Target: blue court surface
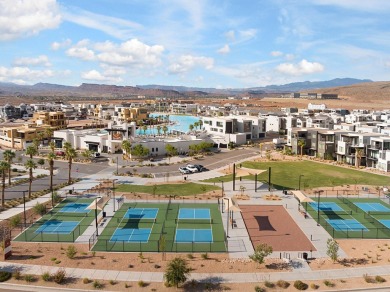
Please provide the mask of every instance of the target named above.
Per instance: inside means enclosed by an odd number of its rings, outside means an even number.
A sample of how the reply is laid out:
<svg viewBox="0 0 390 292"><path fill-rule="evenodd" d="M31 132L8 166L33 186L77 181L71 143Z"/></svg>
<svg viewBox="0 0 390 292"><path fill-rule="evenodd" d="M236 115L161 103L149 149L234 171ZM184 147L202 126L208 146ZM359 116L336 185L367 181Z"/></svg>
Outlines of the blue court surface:
<svg viewBox="0 0 390 292"><path fill-rule="evenodd" d="M377 220L388 228L390 229L390 220L388 219L384 220Z"/></svg>
<svg viewBox="0 0 390 292"><path fill-rule="evenodd" d="M344 211L337 203L331 202L320 202L319 207L320 211ZM318 203L316 202L309 202L310 206L315 210L318 210Z"/></svg>
<svg viewBox="0 0 390 292"><path fill-rule="evenodd" d="M156 208L131 208L129 209L128 209L123 218L126 219L155 219L157 216L158 210L160 209Z"/></svg>
<svg viewBox="0 0 390 292"><path fill-rule="evenodd" d="M209 219L211 218L210 213L210 209L205 209L187 208L180 208L179 210L178 219Z"/></svg>
<svg viewBox="0 0 390 292"><path fill-rule="evenodd" d="M212 230L210 229L176 229L175 242L182 243L196 242L197 243L209 243L213 242Z"/></svg>
<svg viewBox="0 0 390 292"><path fill-rule="evenodd" d="M390 209L380 203L354 203L355 205L361 209L366 212L376 211L385 212L389 212L390 215Z"/></svg>
<svg viewBox="0 0 390 292"><path fill-rule="evenodd" d="M110 242L122 241L130 243L133 242L148 242L151 233L151 229L149 228L134 229L130 228L117 228L112 236L110 240Z"/></svg>
<svg viewBox="0 0 390 292"><path fill-rule="evenodd" d="M356 220L354 219L348 219L344 220L340 219L326 219L327 222L337 231L362 231L360 230L368 231L368 229L362 224Z"/></svg>
<svg viewBox="0 0 390 292"><path fill-rule="evenodd" d="M79 213L87 213L91 210L85 209L91 204L87 203L70 203L66 204L59 212Z"/></svg>
<svg viewBox="0 0 390 292"><path fill-rule="evenodd" d="M78 221L69 221L53 220L49 220L39 227L35 232L35 233L39 233L60 234L68 234L72 232L77 226L80 222Z"/></svg>

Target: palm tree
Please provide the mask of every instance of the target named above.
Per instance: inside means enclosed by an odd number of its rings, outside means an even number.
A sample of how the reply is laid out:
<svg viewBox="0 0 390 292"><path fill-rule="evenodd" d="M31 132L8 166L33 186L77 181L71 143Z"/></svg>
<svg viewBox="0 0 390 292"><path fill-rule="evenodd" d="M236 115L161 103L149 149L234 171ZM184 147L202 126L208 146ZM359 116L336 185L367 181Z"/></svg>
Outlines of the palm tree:
<svg viewBox="0 0 390 292"><path fill-rule="evenodd" d="M131 148L132 146L130 141L128 140L124 140L122 143L122 148L126 153L126 158L130 158L131 161Z"/></svg>
<svg viewBox="0 0 390 292"><path fill-rule="evenodd" d="M14 154L16 153L11 150L5 150L3 154L4 160L11 166L8 169L8 185L12 184L11 183L11 170L12 160L14 159L16 155Z"/></svg>
<svg viewBox="0 0 390 292"><path fill-rule="evenodd" d="M33 169L36 169L37 167L36 163L31 159L29 159L25 164L26 169L30 170L29 171L29 185L28 196L30 199L31 195L31 190L33 178Z"/></svg>
<svg viewBox="0 0 390 292"><path fill-rule="evenodd" d="M48 162L49 162L50 176L50 191L54 190L53 189L53 179L54 165L54 161L56 157L55 153L54 152L50 152L47 156Z"/></svg>
<svg viewBox="0 0 390 292"><path fill-rule="evenodd" d="M156 130L157 128L158 135L160 135L161 130L161 126L159 125L157 125Z"/></svg>
<svg viewBox="0 0 390 292"><path fill-rule="evenodd" d="M81 154L83 157L89 161L90 161L93 154L93 152L91 150L87 149L85 149Z"/></svg>
<svg viewBox="0 0 390 292"><path fill-rule="evenodd" d="M0 161L0 170L2 177L2 207L4 207L5 203L5 180L6 172L9 168L10 170L10 164L8 162L4 161Z"/></svg>
<svg viewBox="0 0 390 292"><path fill-rule="evenodd" d="M355 167L358 168L360 167L361 161L362 158L364 153L362 149L357 148L355 151Z"/></svg>
<svg viewBox="0 0 390 292"><path fill-rule="evenodd" d="M71 171L73 159L77 157L77 153L75 149L73 148L69 142L65 142L64 145L65 152L65 156L68 160L68 184L71 184Z"/></svg>
<svg viewBox="0 0 390 292"><path fill-rule="evenodd" d="M41 143L42 138L40 137L43 135L39 134L39 137L37 134L37 137L33 139L32 146L33 144L33 146L36 150L36 154L40 155L39 154L39 146Z"/></svg>
<svg viewBox="0 0 390 292"><path fill-rule="evenodd" d="M55 148L55 144L52 140L50 143L49 141L49 146L51 150L51 152L55 153L54 152Z"/></svg>
<svg viewBox="0 0 390 292"><path fill-rule="evenodd" d="M51 128L46 128L45 131L45 136L48 140L48 141L50 145L52 135L53 135L54 130Z"/></svg>
<svg viewBox="0 0 390 292"><path fill-rule="evenodd" d="M194 122L193 127L194 125L195 130L198 128L199 124L199 122Z"/></svg>
<svg viewBox="0 0 390 292"><path fill-rule="evenodd" d="M306 144L305 140L300 140L298 141L298 145L301 149L300 153L301 155L301 159L303 155L303 148L304 148Z"/></svg>
<svg viewBox="0 0 390 292"><path fill-rule="evenodd" d="M146 132L148 128L147 125L143 125L142 128L142 129L144 133L145 136L146 134Z"/></svg>
<svg viewBox="0 0 390 292"><path fill-rule="evenodd" d="M34 155L38 154L37 153L37 150L35 146L31 145L27 147L26 151L26 155L29 155L30 157L30 159L32 159Z"/></svg>
<svg viewBox="0 0 390 292"><path fill-rule="evenodd" d="M201 129L203 125L203 121L201 120L198 121L199 125L200 129Z"/></svg>
<svg viewBox="0 0 390 292"><path fill-rule="evenodd" d="M194 125L192 124L189 125L189 130L192 131L193 131L194 127Z"/></svg>
<svg viewBox="0 0 390 292"><path fill-rule="evenodd" d="M165 137L168 130L168 128L165 124L162 128L164 135Z"/></svg>

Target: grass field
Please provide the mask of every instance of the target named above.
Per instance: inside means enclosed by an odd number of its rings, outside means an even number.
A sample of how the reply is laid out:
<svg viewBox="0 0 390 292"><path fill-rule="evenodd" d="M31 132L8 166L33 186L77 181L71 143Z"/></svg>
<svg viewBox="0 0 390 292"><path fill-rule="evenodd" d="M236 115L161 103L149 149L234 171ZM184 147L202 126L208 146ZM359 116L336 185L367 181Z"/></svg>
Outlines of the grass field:
<svg viewBox="0 0 390 292"><path fill-rule="evenodd" d="M333 238L359 238L382 239L390 239L390 229L385 227L383 224L379 223L377 219L384 219L381 217L375 218L357 207L354 203L379 203L389 208L390 206L379 199L371 198L368 199L364 198L344 198L341 197L337 198L321 198L319 202L332 202L336 203L347 213L353 212L350 214L341 214L337 212L326 214L320 212L319 222ZM326 221L327 219L336 220L342 220L355 219L369 230L336 230ZM317 210L314 209L309 205L304 204L303 206L313 219L318 222L318 215ZM382 216L388 219L390 214Z"/></svg>
<svg viewBox="0 0 390 292"><path fill-rule="evenodd" d="M215 190L219 190L221 187L215 186L202 184L190 183L184 183L182 184L168 184L154 185L156 186L151 185L143 186L145 185L122 184L117 186L116 191L121 192L133 192L153 194L155 191L155 195L168 195L187 196L191 196L196 195Z"/></svg>
<svg viewBox="0 0 390 292"><path fill-rule="evenodd" d="M282 162L254 162L248 161L243 163L243 167L267 170L271 166L271 182L274 187L278 189L298 189L299 180L299 176L304 175L301 179L301 188L329 187L350 184L350 185L357 184L382 186L390 184L390 178L388 177L350 169L308 161ZM223 176L223 177L207 180L204 182L218 182L221 180L228 181L232 181L232 175ZM268 182L268 171L262 173L258 175L258 180L265 182ZM246 176L245 178L254 180L254 176Z"/></svg>
<svg viewBox="0 0 390 292"><path fill-rule="evenodd" d="M14 241L41 242L74 242L87 228L92 222L95 218L95 211L91 210L87 213L58 213L66 204L71 203L92 203L93 199L67 198L56 206L48 213L41 218L22 233L14 239ZM36 232L39 228L47 222L54 220L69 222L72 221L74 222L77 221L79 222L75 229L67 234L57 233L53 232L53 233Z"/></svg>
<svg viewBox="0 0 390 292"><path fill-rule="evenodd" d="M97 251L115 251L120 252L124 251L139 252L160 252L164 251L169 252L226 252L225 237L221 215L218 209L218 204L178 204L174 203L170 204L168 209L168 204L150 203L125 203L115 214L101 234L98 238L97 243L93 246L92 250ZM201 243L197 242L191 243L175 243L175 233L177 228L182 229L212 229L213 242L209 243ZM129 228L151 228L151 232L147 242L132 242L117 240L111 240L113 235L118 227L124 227ZM179 208L201 208L210 209L210 216L213 222L203 223L177 223ZM158 208L158 211L155 222L143 222L143 221L127 223L121 221L126 212L130 208Z"/></svg>

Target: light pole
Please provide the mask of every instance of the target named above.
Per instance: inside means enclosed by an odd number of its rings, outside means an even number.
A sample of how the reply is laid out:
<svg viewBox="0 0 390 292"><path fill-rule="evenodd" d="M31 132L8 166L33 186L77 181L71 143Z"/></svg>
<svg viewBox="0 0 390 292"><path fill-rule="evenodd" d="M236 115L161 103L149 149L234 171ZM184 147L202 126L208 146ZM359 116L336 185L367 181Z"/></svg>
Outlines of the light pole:
<svg viewBox="0 0 390 292"><path fill-rule="evenodd" d="M303 177L305 176L301 174L300 176L299 174L299 186L298 190L300 190L301 182L301 177Z"/></svg>
<svg viewBox="0 0 390 292"><path fill-rule="evenodd" d="M116 175L119 175L119 171L118 160L118 155L116 158L116 166L117 170Z"/></svg>
<svg viewBox="0 0 390 292"><path fill-rule="evenodd" d="M26 229L26 207L25 202L26 204L25 197L25 193L28 191L23 191L23 208L24 212L23 210L24 214L24 226Z"/></svg>
<svg viewBox="0 0 390 292"><path fill-rule="evenodd" d="M225 213L223 211L223 204L224 190L224 181L222 180L219 181L222 183L222 187L221 202L221 213Z"/></svg>
<svg viewBox="0 0 390 292"><path fill-rule="evenodd" d="M98 199L96 196L95 203L95 219L96 233L97 237L99 235L98 232L98 227L97 212L97 199Z"/></svg>
<svg viewBox="0 0 390 292"><path fill-rule="evenodd" d="M319 190L315 192L318 194L317 210L317 226L320 226L320 200L321 192L323 192L323 190Z"/></svg>
<svg viewBox="0 0 390 292"><path fill-rule="evenodd" d="M113 203L114 207L114 213L115 211L115 200L116 202L115 197L115 181L118 179L113 179L113 201L114 199Z"/></svg>
<svg viewBox="0 0 390 292"><path fill-rule="evenodd" d="M227 226L226 224L227 230L227 238L229 238L229 223L230 211L230 207L229 198L223 198L223 200L227 200L228 207L227 210L228 214L227 212Z"/></svg>

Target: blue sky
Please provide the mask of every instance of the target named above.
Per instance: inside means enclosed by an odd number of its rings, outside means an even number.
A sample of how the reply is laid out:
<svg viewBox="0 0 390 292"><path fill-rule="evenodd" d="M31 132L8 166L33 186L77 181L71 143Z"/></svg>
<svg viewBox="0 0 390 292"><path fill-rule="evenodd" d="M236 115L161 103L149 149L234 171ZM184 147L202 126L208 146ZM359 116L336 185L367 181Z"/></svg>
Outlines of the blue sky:
<svg viewBox="0 0 390 292"><path fill-rule="evenodd" d="M261 0L225 0L156 0L152 1L136 0L0 0L0 81L22 84L32 84L44 82L72 85L91 83L126 85L130 86L152 84L226 88L252 87L303 81L327 80L342 77L367 78L375 81L389 80L390 64L390 0Z"/></svg>

